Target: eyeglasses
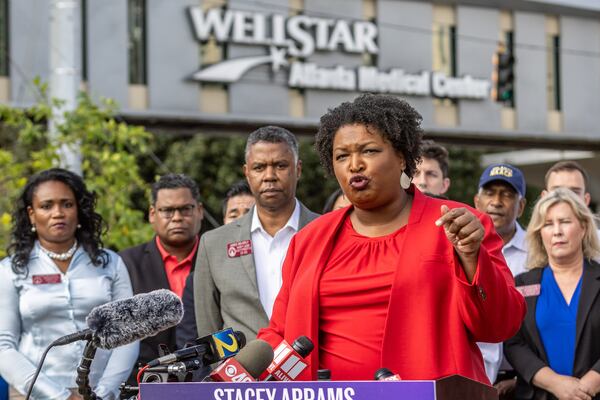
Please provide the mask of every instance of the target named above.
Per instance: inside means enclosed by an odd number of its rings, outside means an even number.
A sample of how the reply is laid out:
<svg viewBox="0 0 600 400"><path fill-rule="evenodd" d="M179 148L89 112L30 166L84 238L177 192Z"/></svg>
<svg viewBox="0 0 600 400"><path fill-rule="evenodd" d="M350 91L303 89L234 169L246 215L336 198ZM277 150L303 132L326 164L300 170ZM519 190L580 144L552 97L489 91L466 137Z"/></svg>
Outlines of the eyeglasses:
<svg viewBox="0 0 600 400"><path fill-rule="evenodd" d="M177 210L183 217L187 217L192 216L196 205L187 205L179 207L172 207L158 208L158 212L161 217L165 219L171 219L174 215Z"/></svg>

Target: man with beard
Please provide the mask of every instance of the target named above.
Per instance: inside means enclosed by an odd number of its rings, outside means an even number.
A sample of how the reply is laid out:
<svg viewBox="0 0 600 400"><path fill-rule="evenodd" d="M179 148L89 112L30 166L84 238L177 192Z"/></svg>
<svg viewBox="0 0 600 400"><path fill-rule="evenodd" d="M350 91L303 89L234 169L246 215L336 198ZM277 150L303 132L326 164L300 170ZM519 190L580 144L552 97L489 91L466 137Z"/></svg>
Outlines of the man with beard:
<svg viewBox="0 0 600 400"><path fill-rule="evenodd" d="M318 216L307 209L295 197L297 184L300 177L302 164L298 157L298 144L293 134L284 128L266 125L251 133L247 141L243 170L256 202L252 210L244 216L231 223L204 234L200 242L194 276L194 293L196 320L199 336L207 335L227 327L242 331L250 341L254 339L259 329L268 325L274 302L282 283L281 268L292 236L305 225Z"/></svg>

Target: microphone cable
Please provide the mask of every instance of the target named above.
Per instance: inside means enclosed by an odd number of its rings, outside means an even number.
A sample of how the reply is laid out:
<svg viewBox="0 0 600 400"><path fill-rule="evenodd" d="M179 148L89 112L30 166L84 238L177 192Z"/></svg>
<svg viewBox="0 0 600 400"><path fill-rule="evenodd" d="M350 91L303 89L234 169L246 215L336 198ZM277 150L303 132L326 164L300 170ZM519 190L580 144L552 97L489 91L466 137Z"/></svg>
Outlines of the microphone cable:
<svg viewBox="0 0 600 400"><path fill-rule="evenodd" d="M46 357L48 353L51 348L55 347L60 340L62 338L59 338L48 345L46 349L44 351L41 358L30 385L29 386L25 399L25 400L29 400L33 389L33 387L40 373Z"/></svg>

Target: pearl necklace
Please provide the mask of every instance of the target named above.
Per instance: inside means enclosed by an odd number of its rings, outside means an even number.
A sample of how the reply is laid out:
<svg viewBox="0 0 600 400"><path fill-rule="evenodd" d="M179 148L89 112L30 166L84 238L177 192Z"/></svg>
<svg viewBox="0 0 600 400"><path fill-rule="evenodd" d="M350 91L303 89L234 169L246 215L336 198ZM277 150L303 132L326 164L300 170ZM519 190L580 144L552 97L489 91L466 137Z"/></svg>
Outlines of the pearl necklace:
<svg viewBox="0 0 600 400"><path fill-rule="evenodd" d="M44 248L44 247L40 245L40 249L47 255L51 258L55 260L64 261L70 259L76 251L78 244L78 243L76 239L73 245L70 249L63 253L56 253Z"/></svg>

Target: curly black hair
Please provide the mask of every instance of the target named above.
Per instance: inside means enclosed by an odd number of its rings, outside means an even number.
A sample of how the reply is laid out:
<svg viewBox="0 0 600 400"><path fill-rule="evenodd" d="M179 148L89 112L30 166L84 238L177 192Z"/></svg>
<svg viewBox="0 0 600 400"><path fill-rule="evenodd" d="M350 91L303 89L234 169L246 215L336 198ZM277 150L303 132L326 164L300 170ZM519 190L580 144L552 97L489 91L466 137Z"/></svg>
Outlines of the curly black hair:
<svg viewBox="0 0 600 400"><path fill-rule="evenodd" d="M391 95L371 94L363 94L351 102L345 102L333 109L329 109L327 113L321 117L319 129L316 135L315 149L318 153L322 166L333 176L333 142L336 132L345 125L361 124L365 126L369 132L373 133L377 132L386 140L390 142L395 150L403 154L406 164L405 174L412 177L421 158L421 152L420 148L423 132L421 125L422 117L416 110L405 101Z"/></svg>
<svg viewBox="0 0 600 400"><path fill-rule="evenodd" d="M105 267L109 261L108 253L102 249L103 245L101 236L106 230L106 225L101 216L94 211L96 200L95 194L88 191L82 178L72 172L59 168L51 168L30 177L17 201L13 216L13 226L11 234L11 242L8 248L8 252L12 257L11 263L13 271L17 274L23 274L27 275L28 271L27 265L29 261L30 254L38 235L30 229L32 228L27 209L32 205L33 195L40 184L50 181L59 181L67 185L73 192L76 200L78 213L78 221L81 227L76 230L75 236L78 242L89 255L93 265Z"/></svg>

